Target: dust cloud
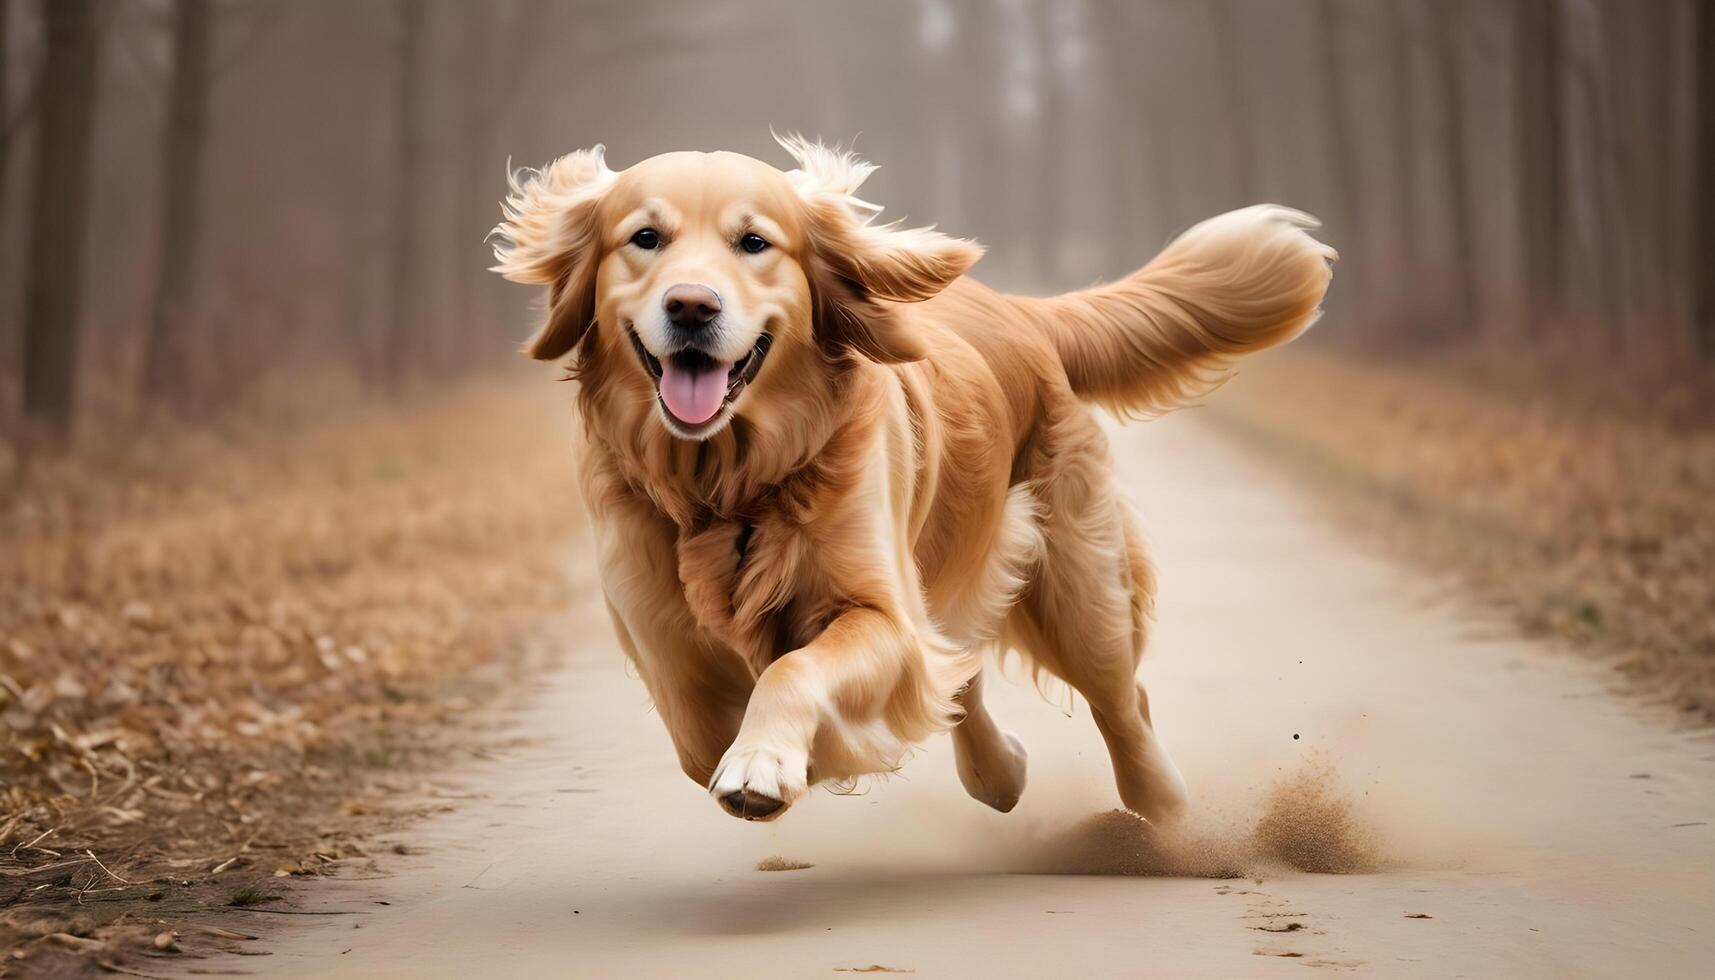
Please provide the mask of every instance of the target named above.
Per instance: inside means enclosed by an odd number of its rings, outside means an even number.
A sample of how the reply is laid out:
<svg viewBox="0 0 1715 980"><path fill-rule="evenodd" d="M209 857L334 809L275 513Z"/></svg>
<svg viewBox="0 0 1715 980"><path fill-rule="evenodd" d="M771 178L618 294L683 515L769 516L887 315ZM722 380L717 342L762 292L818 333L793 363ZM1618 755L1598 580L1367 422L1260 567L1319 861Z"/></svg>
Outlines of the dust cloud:
<svg viewBox="0 0 1715 980"><path fill-rule="evenodd" d="M1249 821L1236 814L1193 814L1179 827L1156 827L1126 810L1111 810L1085 819L1070 828L1039 839L1033 853L1026 854L1019 869L1030 873L1221 878L1238 878L1288 870L1316 873L1348 874L1374 872L1384 867L1379 834L1340 786L1338 775L1330 764L1314 759L1273 785L1259 804L1261 815Z"/></svg>

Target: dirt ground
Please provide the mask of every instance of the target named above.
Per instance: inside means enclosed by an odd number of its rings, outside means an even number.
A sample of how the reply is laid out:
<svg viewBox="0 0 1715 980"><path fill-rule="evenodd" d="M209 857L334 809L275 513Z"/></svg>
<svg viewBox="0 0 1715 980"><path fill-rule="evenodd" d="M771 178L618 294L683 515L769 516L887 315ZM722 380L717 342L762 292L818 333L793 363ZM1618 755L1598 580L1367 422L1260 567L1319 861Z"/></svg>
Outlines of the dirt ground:
<svg viewBox="0 0 1715 980"><path fill-rule="evenodd" d="M1684 724L1707 715L1711 624L1705 552L1712 447L1702 426L1576 415L1418 373L1392 373L1312 354L1266 359L1200 409L1114 432L1122 480L1140 503L1163 571L1160 623L1144 673L1164 735L1194 788L1197 815L1179 835L1155 837L1115 807L1105 754L1084 707L1061 690L1034 691L1016 663L990 697L1031 751L1031 787L1015 814L995 815L964 797L942 737L898 773L845 798L819 792L774 826L734 822L679 774L659 723L612 639L582 542L565 443L568 391L537 374L440 393L402 415L380 406L105 447L12 476L0 514L0 737L0 937L13 950L0 975L268 973L315 975L874 973L1246 976L1314 968L1392 975L1693 975L1715 949L1715 736Z"/></svg>
<svg viewBox="0 0 1715 980"><path fill-rule="evenodd" d="M1318 504L1194 412L1116 433L1122 477L1140 501L1162 571L1160 623L1144 673L1159 727L1193 787L1194 815L1182 835L1158 841L1118 816L1104 752L1084 706L1055 690L1042 697L1021 678L991 686L994 713L1031 751L1031 785L1014 814L995 814L966 798L954 777L947 738L936 738L895 777L871 781L850 797L817 792L775 824L735 822L677 771L665 735L607 632L586 580L572 589L582 600L559 629L569 660L510 721L532 743L459 773L472 800L398 838L422 854L389 862L392 877L320 888L300 907L320 913L244 966L266 974L368 977L438 975L724 976L907 973L925 976L1293 976L1311 970L1394 976L1703 976L1715 945L1715 735L1674 729L1671 710L1616 696L1611 670L1530 639L1434 580L1358 548L1322 520Z"/></svg>

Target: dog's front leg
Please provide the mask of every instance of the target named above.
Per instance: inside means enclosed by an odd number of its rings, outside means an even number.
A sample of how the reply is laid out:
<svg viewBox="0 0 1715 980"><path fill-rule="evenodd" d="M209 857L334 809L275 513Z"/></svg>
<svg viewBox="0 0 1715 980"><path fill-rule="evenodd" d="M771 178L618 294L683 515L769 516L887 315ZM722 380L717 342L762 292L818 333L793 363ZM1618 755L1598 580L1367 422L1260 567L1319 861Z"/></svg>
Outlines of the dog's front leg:
<svg viewBox="0 0 1715 980"><path fill-rule="evenodd" d="M585 500L589 502L607 606L617 639L642 680L671 739L683 772L705 789L719 761L736 736L752 685L751 669L736 655L720 647L699 630L678 575L677 530L659 511L620 480L606 456L588 455L582 470Z"/></svg>
<svg viewBox="0 0 1715 980"><path fill-rule="evenodd" d="M916 698L923 679L924 658L915 633L901 615L879 609L859 607L842 612L814 641L777 659L762 672L751 695L737 738L723 757L710 784L710 792L729 813L750 820L771 820L808 791L812 751L817 754L819 771L847 774L885 770L894 766L908 745L886 715L895 698Z"/></svg>

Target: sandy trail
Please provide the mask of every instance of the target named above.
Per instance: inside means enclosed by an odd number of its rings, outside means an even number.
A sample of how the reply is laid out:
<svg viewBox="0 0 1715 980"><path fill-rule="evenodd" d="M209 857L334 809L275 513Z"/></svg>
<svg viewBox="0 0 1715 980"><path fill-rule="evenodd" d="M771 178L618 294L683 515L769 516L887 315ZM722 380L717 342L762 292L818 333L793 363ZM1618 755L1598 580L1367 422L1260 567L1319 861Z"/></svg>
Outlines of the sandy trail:
<svg viewBox="0 0 1715 980"><path fill-rule="evenodd" d="M1185 414L1114 432L1121 476L1140 505L1163 575L1158 629L1144 668L1158 725L1194 791L1196 833L1254 825L1269 787L1317 764L1328 766L1382 853L1382 870L1347 876L1274 871L1235 880L1012 874L1079 819L1117 805L1101 742L1081 701L1069 715L1018 678L988 685L992 710L1030 749L1030 786L1015 813L1001 816L966 798L955 778L948 738L938 737L898 775L843 798L818 791L776 825L733 821L677 771L667 740L593 602L566 631L574 653L517 721L534 745L457 778L482 796L409 832L426 855L401 859L399 875L316 892L347 915L310 918L249 967L289 975L815 976L878 966L924 976L1270 976L1319 968L1389 976L1702 976L1715 955L1715 737L1674 731L1668 716L1613 696L1603 671L1515 638L1412 573L1365 555L1321 523L1297 491ZM771 854L815 864L805 871L759 872L754 865Z"/></svg>

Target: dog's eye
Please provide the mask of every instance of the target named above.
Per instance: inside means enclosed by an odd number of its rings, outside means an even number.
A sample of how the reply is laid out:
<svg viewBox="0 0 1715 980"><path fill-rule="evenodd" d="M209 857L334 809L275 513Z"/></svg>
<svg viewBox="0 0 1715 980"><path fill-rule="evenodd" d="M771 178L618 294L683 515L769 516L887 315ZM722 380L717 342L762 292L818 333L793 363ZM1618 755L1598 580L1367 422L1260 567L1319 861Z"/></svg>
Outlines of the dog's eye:
<svg viewBox="0 0 1715 980"><path fill-rule="evenodd" d="M740 248L746 253L755 254L767 249L770 243L759 235L754 233L746 233L739 241Z"/></svg>
<svg viewBox="0 0 1715 980"><path fill-rule="evenodd" d="M660 246L660 235L658 231L652 228L645 228L636 232L630 239L631 244L645 250L654 250Z"/></svg>

